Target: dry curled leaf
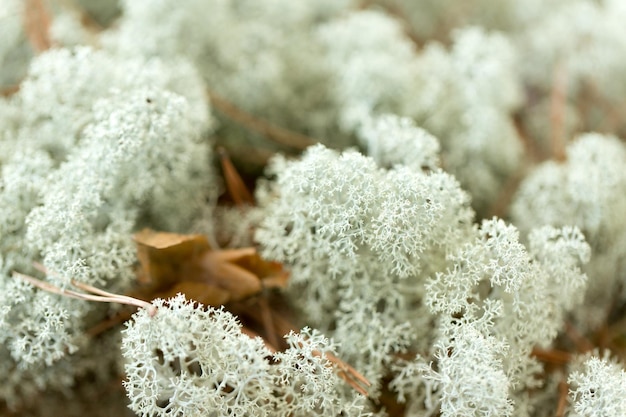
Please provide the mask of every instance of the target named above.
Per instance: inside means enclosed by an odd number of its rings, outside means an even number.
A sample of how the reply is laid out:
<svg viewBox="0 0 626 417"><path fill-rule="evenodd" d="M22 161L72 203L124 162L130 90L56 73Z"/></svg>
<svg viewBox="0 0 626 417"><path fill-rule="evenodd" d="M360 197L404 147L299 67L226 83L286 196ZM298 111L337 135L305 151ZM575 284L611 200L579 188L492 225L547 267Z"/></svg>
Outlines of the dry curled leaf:
<svg viewBox="0 0 626 417"><path fill-rule="evenodd" d="M199 235L183 235L145 229L134 235L140 267L137 280L141 284L133 295L145 299L152 299L158 297L170 297L179 292L185 293L188 297L208 305L217 306L233 301L238 301L259 293L265 288L285 287L289 276L279 263L264 261L253 248L229 249L212 249L205 236Z"/></svg>

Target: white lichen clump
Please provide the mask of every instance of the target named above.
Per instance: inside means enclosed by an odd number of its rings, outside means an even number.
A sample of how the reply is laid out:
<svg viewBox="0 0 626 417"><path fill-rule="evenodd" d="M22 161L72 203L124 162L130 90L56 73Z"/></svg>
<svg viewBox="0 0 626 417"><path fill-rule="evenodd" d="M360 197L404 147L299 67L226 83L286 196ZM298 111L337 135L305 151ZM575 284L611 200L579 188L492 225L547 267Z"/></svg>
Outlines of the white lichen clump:
<svg viewBox="0 0 626 417"><path fill-rule="evenodd" d="M571 373L568 382L571 386L570 395L574 402L574 412L571 416L580 417L586 416L593 417L622 415L626 409L626 398L623 394L626 390L626 373L620 363L597 357L592 355L583 363L581 369Z"/></svg>
<svg viewBox="0 0 626 417"><path fill-rule="evenodd" d="M585 308L576 314L578 322L584 327L596 327L607 318L606 300L615 297L619 300L626 299L623 270L623 260L626 255L626 224L622 215L626 210L626 147L615 137L597 134L585 134L576 139L567 149L566 161L562 163L548 161L537 167L523 182L513 202L511 210L514 222L524 231L542 224L561 225L576 225L582 230L593 250L593 256L586 269L591 280Z"/></svg>
<svg viewBox="0 0 626 417"><path fill-rule="evenodd" d="M272 354L260 337L253 338L241 332L241 326L233 315L221 309L206 308L179 295L168 300L157 299L152 304L158 309L154 317L143 308L123 332L122 351L127 360L125 368L128 377L124 384L131 400L130 408L142 416L161 416L182 415L194 417L229 415L282 416L342 415L351 416L368 415L364 411L364 398L355 392L346 392L342 380L326 355L334 352L333 344L317 332L308 329L286 336L289 347L286 351Z"/></svg>
<svg viewBox="0 0 626 417"><path fill-rule="evenodd" d="M33 384L36 376L40 387L44 380L39 374L54 371L48 368L67 354L75 351L85 329L96 317L86 319L93 307L83 302L54 296L28 288L11 276L13 271L31 272L33 262L41 262L51 272L46 279L63 287L73 279L122 291L132 279L135 254L132 232L142 224L182 231L215 196L216 183L211 170L211 152L205 136L212 127L206 101L196 99L200 82L192 67L182 64L167 65L161 61L125 60L83 47L75 49L57 49L41 55L32 64L29 73L10 103L13 127L3 132L1 213L4 219L0 226L2 238L1 286L3 361L12 361L21 368L29 368L32 375L17 384ZM8 397L17 387L11 382L2 386Z"/></svg>
<svg viewBox="0 0 626 417"><path fill-rule="evenodd" d="M338 340L353 340L348 344L341 344L341 354L369 378L375 381L383 377L391 353L404 350L411 342L426 343L431 332L422 303L424 277L441 267L447 251L460 244L469 233L472 214L466 195L451 176L439 170L427 173L400 165L388 171L378 167L374 161L353 151L340 154L320 146L308 150L301 161L291 163L281 159L274 160L271 168L278 178L270 187L269 195L277 195L264 206L265 215L256 234L265 257L290 264L293 271L292 283L293 293L303 295L300 306L309 320L324 329L334 328L334 337ZM382 337L372 339L372 330Z"/></svg>
<svg viewBox="0 0 626 417"><path fill-rule="evenodd" d="M626 148L622 139L626 131L626 4L621 0L466 0L344 0L292 1L284 0L34 1L4 0L0 12L0 370L0 411L37 415L48 399L63 393L62 403L75 405L88 390L99 398L122 372L130 409L140 416L516 416L626 416L622 317L626 304ZM132 234L144 227L179 233L203 230L214 248L254 245L265 260L278 262L291 273L283 298L300 330L285 336L286 351L279 351L241 325L227 309L203 306L183 295L147 302L124 326L93 338L93 328L119 311L35 289L15 273L33 275L63 292L81 283L125 294L136 284L137 253ZM255 204L232 207L218 196L223 184L215 171L214 144L227 148L247 178L256 178ZM353 390L350 364L372 383Z"/></svg>

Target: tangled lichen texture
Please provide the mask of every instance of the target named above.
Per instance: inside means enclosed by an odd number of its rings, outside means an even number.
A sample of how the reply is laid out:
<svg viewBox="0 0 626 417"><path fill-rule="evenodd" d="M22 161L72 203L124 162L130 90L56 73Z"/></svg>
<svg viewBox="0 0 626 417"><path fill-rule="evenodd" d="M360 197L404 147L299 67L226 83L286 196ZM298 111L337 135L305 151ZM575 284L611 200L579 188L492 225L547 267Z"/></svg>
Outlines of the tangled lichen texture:
<svg viewBox="0 0 626 417"><path fill-rule="evenodd" d="M65 398L77 409L81 398L121 394L111 388L124 372L129 409L141 416L351 415L402 416L623 416L626 290L626 149L623 138L626 133L626 8L622 0L368 0L152 0L1 1L0 16L0 415L6 406L23 415L44 413L45 398ZM201 306L183 295L155 301L156 315L140 310L120 334L120 325L94 337L93 328L119 311L38 290L13 276L14 271L33 275L62 289L71 289L73 280L123 294L136 284L133 233L145 227L179 233L205 232L213 247L254 245L264 257L290 270L289 286L280 294L286 328L304 328L286 337L287 350L275 352L226 310ZM224 188L213 156L216 145L227 150L254 190L255 204L234 207L219 192ZM333 354L368 377L367 397L351 389ZM267 331L274 309L270 303L263 319Z"/></svg>

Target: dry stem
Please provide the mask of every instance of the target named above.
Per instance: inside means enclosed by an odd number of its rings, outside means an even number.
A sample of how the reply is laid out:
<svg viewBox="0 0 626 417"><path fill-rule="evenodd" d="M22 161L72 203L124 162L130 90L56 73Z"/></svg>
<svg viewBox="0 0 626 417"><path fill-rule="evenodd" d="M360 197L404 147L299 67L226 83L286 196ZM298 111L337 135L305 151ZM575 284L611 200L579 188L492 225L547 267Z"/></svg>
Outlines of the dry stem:
<svg viewBox="0 0 626 417"><path fill-rule="evenodd" d="M318 142L318 141L305 135L277 126L246 112L213 92L207 90L207 95L213 107L218 111L230 119L240 124L247 129L257 133L279 144L302 150Z"/></svg>
<svg viewBox="0 0 626 417"><path fill-rule="evenodd" d="M24 26L24 30L34 50L39 53L49 49L52 45L49 35L49 30L51 23L50 14L43 2L43 0L25 0Z"/></svg>
<svg viewBox="0 0 626 417"><path fill-rule="evenodd" d="M559 398L555 415L555 417L563 417L565 414L567 402L568 386L567 382L563 379L559 384Z"/></svg>
<svg viewBox="0 0 626 417"><path fill-rule="evenodd" d="M241 206L243 205L254 206L254 199L253 197L246 187L241 177L235 168L230 159L227 152L223 147L219 147L218 152L226 185L230 195L233 199L236 205Z"/></svg>
<svg viewBox="0 0 626 417"><path fill-rule="evenodd" d="M13 276L21 279L36 287L52 293L72 298L89 301L124 304L146 309L152 317L156 314L156 307L150 303L132 297L111 293L83 283L73 280L70 281L73 286L88 293L85 293L58 287L48 282L43 281L31 276L17 272L13 272Z"/></svg>
<svg viewBox="0 0 626 417"><path fill-rule="evenodd" d="M567 76L565 66L560 64L555 68L553 86L551 93L550 115L552 132L551 133L552 153L555 160L562 161L566 160L565 145L565 110L566 106Z"/></svg>

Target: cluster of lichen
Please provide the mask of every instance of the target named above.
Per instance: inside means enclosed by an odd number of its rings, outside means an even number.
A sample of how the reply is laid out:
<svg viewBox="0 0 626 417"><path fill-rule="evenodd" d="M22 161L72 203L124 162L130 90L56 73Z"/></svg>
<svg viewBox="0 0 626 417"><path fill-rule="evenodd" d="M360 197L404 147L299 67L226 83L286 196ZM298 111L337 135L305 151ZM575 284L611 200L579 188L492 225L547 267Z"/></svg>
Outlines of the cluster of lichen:
<svg viewBox="0 0 626 417"><path fill-rule="evenodd" d="M113 377L110 366L127 371L126 388L132 410L142 415L347 415L388 414L461 416L626 415L621 315L626 304L626 221L626 149L620 136L626 133L626 57L625 4L622 0L470 0L304 0L67 1L5 0L0 15L0 320L0 403L20 410L43 391L61 387L79 405L81 395L102 392ZM234 319L222 310L203 309L180 298L155 301L157 316L138 314L123 333L121 356L118 331L94 339L85 332L108 315L109 309L40 291L13 277L13 271L36 275L35 261L51 273L39 277L59 288L68 288L73 280L121 293L133 286L136 257L131 233L146 226L176 232L203 231L213 244L255 245L268 260L282 262L292 273L285 295L298 310L298 321L319 329L335 342L312 330L289 336L290 350L272 354L256 340L243 335ZM222 181L213 166L216 143L228 149L243 171L257 176L263 167L267 176L256 185L256 207L234 209L217 204ZM345 387L318 352L333 352L359 369L371 382L367 398ZM96 376L89 388L69 389L88 374ZM566 366L543 366L553 356L566 357Z"/></svg>

